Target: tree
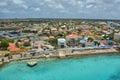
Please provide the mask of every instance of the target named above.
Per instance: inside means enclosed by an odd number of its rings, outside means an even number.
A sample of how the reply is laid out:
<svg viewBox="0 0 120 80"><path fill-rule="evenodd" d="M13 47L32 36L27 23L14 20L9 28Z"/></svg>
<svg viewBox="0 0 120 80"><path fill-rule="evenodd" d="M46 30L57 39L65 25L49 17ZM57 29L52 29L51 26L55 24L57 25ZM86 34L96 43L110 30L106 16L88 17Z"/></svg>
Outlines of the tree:
<svg viewBox="0 0 120 80"><path fill-rule="evenodd" d="M100 42L96 41L94 41L95 46L99 46L100 44Z"/></svg>
<svg viewBox="0 0 120 80"><path fill-rule="evenodd" d="M17 41L15 44L18 48L19 46L18 42Z"/></svg>
<svg viewBox="0 0 120 80"><path fill-rule="evenodd" d="M14 43L14 40L12 39L5 39L9 42Z"/></svg>
<svg viewBox="0 0 120 80"><path fill-rule="evenodd" d="M31 45L30 42L25 42L23 45L26 47L30 46Z"/></svg>
<svg viewBox="0 0 120 80"><path fill-rule="evenodd" d="M0 44L0 48L4 50L8 50L7 49L9 45L9 44L8 40L4 39L3 39Z"/></svg>
<svg viewBox="0 0 120 80"><path fill-rule="evenodd" d="M57 36L61 37L65 37L65 35L61 33L60 32Z"/></svg>
<svg viewBox="0 0 120 80"><path fill-rule="evenodd" d="M56 47L57 47L57 38L56 38L49 40L49 43Z"/></svg>
<svg viewBox="0 0 120 80"><path fill-rule="evenodd" d="M94 39L90 37L86 40L88 41L92 41L90 42L94 41Z"/></svg>

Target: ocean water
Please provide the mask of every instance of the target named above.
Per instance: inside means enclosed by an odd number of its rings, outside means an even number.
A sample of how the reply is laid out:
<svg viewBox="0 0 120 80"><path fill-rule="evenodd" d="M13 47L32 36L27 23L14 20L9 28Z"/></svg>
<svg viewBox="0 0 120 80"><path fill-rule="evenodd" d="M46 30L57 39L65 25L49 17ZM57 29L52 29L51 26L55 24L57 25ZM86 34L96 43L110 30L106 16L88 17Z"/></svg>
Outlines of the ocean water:
<svg viewBox="0 0 120 80"><path fill-rule="evenodd" d="M34 60L38 62L38 63L39 64L34 67L28 67L26 64L27 61L28 63L28 60L12 62L6 65L2 68L0 70L0 80L120 80L120 55L103 55L99 56L89 56L76 58L62 59L44 59Z"/></svg>

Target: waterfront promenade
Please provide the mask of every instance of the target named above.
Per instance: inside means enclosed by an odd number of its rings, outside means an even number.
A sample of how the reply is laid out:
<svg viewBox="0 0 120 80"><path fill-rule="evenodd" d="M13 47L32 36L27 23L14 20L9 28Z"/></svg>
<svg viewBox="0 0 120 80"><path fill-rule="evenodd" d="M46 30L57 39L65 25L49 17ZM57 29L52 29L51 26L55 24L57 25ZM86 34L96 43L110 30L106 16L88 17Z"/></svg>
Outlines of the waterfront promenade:
<svg viewBox="0 0 120 80"><path fill-rule="evenodd" d="M51 53L47 54L37 54L33 55L29 54L21 54L13 55L9 57L10 56L6 57L0 57L0 65L5 64L3 63L8 63L12 61L22 60L33 59L48 58L60 58L75 57L85 55L95 55L110 54L115 54L113 53L119 54L119 51L114 48L108 49L104 49L94 50L96 49L91 50L87 50L73 51L69 48L64 48L66 49L60 49L56 50Z"/></svg>

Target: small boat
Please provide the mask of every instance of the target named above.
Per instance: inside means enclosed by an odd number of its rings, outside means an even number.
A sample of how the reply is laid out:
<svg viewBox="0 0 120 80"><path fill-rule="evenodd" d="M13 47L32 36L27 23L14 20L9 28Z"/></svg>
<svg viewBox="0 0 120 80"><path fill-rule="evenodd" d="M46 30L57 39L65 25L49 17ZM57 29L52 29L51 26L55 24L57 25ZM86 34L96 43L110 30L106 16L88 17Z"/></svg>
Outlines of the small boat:
<svg viewBox="0 0 120 80"><path fill-rule="evenodd" d="M37 62L27 62L27 64L29 67L33 67L38 64L37 63Z"/></svg>

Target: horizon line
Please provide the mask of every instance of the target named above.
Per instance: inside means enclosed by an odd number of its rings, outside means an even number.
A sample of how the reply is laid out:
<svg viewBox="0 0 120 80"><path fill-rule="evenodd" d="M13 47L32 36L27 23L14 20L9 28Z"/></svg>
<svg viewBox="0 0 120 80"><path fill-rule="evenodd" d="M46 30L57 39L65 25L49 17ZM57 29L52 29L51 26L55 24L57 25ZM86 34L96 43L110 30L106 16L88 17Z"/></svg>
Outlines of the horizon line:
<svg viewBox="0 0 120 80"><path fill-rule="evenodd" d="M44 19L42 20L47 19L51 20L49 19L54 20L55 19L55 20L59 19L58 20L66 19L64 20L71 20L69 19L76 20L103 20L107 21L105 20L111 21L115 20L113 21L119 21L120 19L113 19L103 18L0 18L0 20L16 20L14 19L18 20L22 20L20 19L24 20L28 19L26 20L37 19Z"/></svg>

